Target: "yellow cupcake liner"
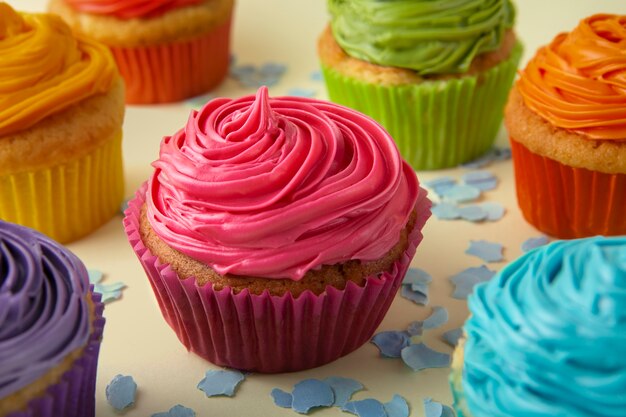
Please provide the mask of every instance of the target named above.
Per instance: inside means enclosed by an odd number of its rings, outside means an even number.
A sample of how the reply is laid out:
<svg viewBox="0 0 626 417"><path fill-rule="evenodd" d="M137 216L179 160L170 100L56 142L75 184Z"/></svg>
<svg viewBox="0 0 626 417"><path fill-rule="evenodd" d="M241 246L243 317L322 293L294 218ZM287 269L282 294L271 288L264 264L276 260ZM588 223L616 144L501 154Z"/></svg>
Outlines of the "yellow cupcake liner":
<svg viewBox="0 0 626 417"><path fill-rule="evenodd" d="M330 67L321 65L330 100L369 115L383 125L395 140L403 157L417 170L429 170L453 167L476 158L487 151L494 143L503 118L503 109L514 79L523 48L519 41L513 49L510 57L488 70L478 75L399 86L383 86L362 81L342 74Z"/></svg>
<svg viewBox="0 0 626 417"><path fill-rule="evenodd" d="M102 145L89 153L73 160L47 168L0 175L0 218L6 221L16 223L36 229L61 243L68 243L92 232L111 218L119 211L124 191L124 186L121 143L122 139L122 132L120 128L110 140L105 141Z"/></svg>

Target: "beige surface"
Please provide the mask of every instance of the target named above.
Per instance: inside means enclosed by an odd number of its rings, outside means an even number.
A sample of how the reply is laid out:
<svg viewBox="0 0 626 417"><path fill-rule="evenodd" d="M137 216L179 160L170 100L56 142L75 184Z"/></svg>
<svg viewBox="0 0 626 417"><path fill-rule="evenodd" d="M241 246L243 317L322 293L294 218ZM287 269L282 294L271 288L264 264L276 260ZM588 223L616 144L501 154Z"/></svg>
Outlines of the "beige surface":
<svg viewBox="0 0 626 417"><path fill-rule="evenodd" d="M367 391L356 394L355 399L371 397L387 402L396 393L406 397L412 408L411 416L423 416L422 398L429 396L448 405L452 399L447 384L447 369L431 370L414 373L398 360L380 359L374 345L368 344L346 357L323 367L299 373L272 375L249 375L234 398L207 398L195 388L206 370L216 368L193 354L188 354L162 319L148 283L126 240L119 216L97 232L70 246L90 268L100 269L109 275L104 282L125 281L129 286L121 300L108 305L104 312L107 319L98 375L97 417L117 416L105 402L104 392L106 384L118 373L133 375L139 386L137 405L123 415L130 417L145 417L179 403L195 409L198 416L298 416L294 411L275 407L269 394L274 386L290 392L293 384L305 378L322 378L334 375L354 378L365 384ZM505 244L505 259L509 261L519 256L521 242L540 234L523 220L515 202L511 162L493 164L489 169L502 180L497 190L486 193L485 201L502 202L509 210L500 222L485 224L473 224L459 221L447 222L432 218L425 227L425 238L412 264L433 274L430 307L420 307L398 296L379 330L404 329L411 321L426 318L432 306L442 305L449 308L451 319L444 327L426 332L426 343L435 349L447 352L452 350L439 339L443 332L461 325L467 313L465 302L450 298L453 288L447 278L467 267L481 265L480 259L463 254L471 239L486 239ZM260 64L270 61L288 63L288 71L277 86L270 89L271 95L282 95L295 86L319 90L318 98L326 98L321 82L310 81L310 73L317 69L316 40L326 23L325 1L320 0L238 0L236 5L233 50L240 63ZM128 108L124 127L127 195L131 194L151 172L149 163L155 159L161 137L172 133L184 123L191 107L186 104ZM516 32L526 47L523 63L541 43L546 43L559 31L572 28L580 18L601 11L626 13L626 2L613 0L518 0L518 21ZM217 90L217 94L234 97L254 92L229 79ZM12 0L12 4L23 9L44 10L44 0ZM466 170L454 169L431 173L419 173L420 179L425 180L442 175L461 176ZM335 409L315 411L314 416L350 416ZM499 269L503 264L490 264L491 269Z"/></svg>

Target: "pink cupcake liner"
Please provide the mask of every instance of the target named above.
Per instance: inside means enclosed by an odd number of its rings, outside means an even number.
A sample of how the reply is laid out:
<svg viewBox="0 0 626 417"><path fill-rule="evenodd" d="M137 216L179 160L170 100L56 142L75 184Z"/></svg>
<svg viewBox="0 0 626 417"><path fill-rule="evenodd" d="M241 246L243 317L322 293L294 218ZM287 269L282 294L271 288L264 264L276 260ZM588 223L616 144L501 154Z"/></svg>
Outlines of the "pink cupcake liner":
<svg viewBox="0 0 626 417"><path fill-rule="evenodd" d="M101 302L101 294L91 292L94 306L94 319L92 323L93 329L86 346L81 357L76 360L71 368L63 374L59 382L48 387L45 394L30 401L25 410L8 414L6 417L95 417L95 396L97 365L105 320L102 315L104 306Z"/></svg>
<svg viewBox="0 0 626 417"><path fill-rule="evenodd" d="M368 277L363 287L350 282L341 290L329 286L323 294L316 295L308 290L295 299L290 293L276 297L266 292L256 296L244 290L236 294L228 287L216 292L211 285L199 286L193 278L182 279L166 264L161 263L144 245L139 234L140 211L145 199L146 184L143 184L125 212L124 225L129 241L147 274L164 318L187 349L215 364L243 370L270 373L298 371L315 367L331 362L355 350L369 340L382 320L394 298L418 245L422 239L421 229L430 215L430 203L423 188L419 192L416 224L409 236L409 246L390 272L386 272L377 277Z"/></svg>

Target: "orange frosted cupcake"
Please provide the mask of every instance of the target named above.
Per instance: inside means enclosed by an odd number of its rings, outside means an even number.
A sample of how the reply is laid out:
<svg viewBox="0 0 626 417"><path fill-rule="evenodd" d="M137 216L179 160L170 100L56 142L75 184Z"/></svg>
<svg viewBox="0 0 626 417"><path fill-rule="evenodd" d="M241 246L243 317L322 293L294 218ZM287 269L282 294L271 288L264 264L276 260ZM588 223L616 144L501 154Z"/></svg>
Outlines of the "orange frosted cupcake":
<svg viewBox="0 0 626 417"><path fill-rule="evenodd" d="M230 30L233 6L233 0L145 0L125 1L103 0L50 0L49 7L51 11L62 16L76 32L87 35L104 43L110 47L127 85L126 102L136 104L171 102L207 92L221 82L227 73L229 57Z"/></svg>
<svg viewBox="0 0 626 417"><path fill-rule="evenodd" d="M596 235L626 235L626 16L599 14L583 19L572 32L559 34L550 44L540 49L526 67L511 94L505 112L505 122L509 132L513 153L518 202L524 216L530 223L543 232L559 238L572 238Z"/></svg>
<svg viewBox="0 0 626 417"><path fill-rule="evenodd" d="M121 148L124 107L124 86L111 54L104 45L71 33L70 28L56 15L18 13L5 3L0 4L0 219L32 227L63 243L71 241L90 233L115 215L123 198L124 187Z"/></svg>

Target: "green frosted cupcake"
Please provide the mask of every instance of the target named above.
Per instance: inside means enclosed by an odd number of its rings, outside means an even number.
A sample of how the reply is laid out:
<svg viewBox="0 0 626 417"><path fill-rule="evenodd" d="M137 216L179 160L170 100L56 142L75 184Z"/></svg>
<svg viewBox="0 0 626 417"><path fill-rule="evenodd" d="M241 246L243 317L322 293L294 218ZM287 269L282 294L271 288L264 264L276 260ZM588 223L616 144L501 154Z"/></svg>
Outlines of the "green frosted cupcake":
<svg viewBox="0 0 626 417"><path fill-rule="evenodd" d="M371 116L382 124L396 141L404 158L417 170L452 167L480 156L492 146L501 123L503 108L523 50L512 30L515 14L511 0L350 0L327 0L332 21L319 39L318 51L329 97L333 101L353 108Z"/></svg>

